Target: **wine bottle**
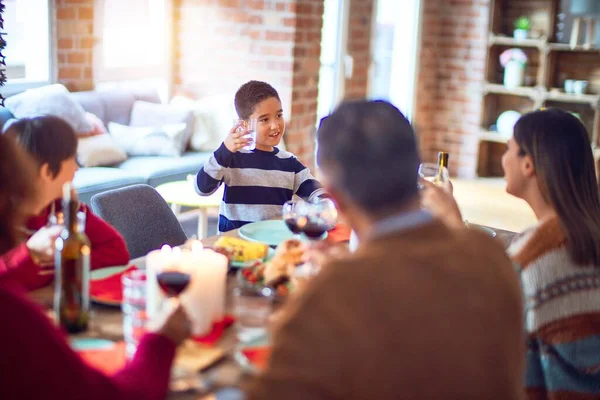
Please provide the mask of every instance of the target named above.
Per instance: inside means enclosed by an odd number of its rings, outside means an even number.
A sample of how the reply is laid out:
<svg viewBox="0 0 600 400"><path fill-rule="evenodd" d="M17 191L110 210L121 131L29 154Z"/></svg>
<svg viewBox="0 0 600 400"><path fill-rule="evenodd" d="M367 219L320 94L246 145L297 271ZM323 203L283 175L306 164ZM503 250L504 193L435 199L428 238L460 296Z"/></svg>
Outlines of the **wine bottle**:
<svg viewBox="0 0 600 400"><path fill-rule="evenodd" d="M447 170L448 168L448 162L449 154L446 152L441 151L439 152L438 153L438 163L439 167L445 167Z"/></svg>
<svg viewBox="0 0 600 400"><path fill-rule="evenodd" d="M438 153L438 160L437 162L439 167L438 170L437 175L434 180L435 184L440 185L444 182L444 167L447 171L448 167L448 162L449 154L446 152L441 151L439 152Z"/></svg>
<svg viewBox="0 0 600 400"><path fill-rule="evenodd" d="M54 308L57 322L65 331L71 334L83 332L88 328L90 306L89 293L90 259L90 241L84 232L85 216L84 212L78 212L79 203L70 183L66 183L63 187L63 200L62 198L65 226L55 243L55 281Z"/></svg>

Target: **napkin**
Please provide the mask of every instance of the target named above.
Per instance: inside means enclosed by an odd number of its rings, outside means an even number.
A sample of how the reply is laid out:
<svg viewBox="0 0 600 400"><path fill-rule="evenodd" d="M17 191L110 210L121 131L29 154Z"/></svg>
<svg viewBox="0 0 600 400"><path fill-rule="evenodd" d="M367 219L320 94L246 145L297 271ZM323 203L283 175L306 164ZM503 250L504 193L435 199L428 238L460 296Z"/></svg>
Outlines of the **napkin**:
<svg viewBox="0 0 600 400"><path fill-rule="evenodd" d="M262 370L266 367L270 357L271 353L271 346L261 346L259 347L248 347L242 350L242 353L253 366L260 370Z"/></svg>
<svg viewBox="0 0 600 400"><path fill-rule="evenodd" d="M209 346L214 346L222 336L228 327L229 327L236 321L231 315L227 315L220 321L214 323L212 329L208 334L201 336L196 336L192 338L195 342L203 344Z"/></svg>
<svg viewBox="0 0 600 400"><path fill-rule="evenodd" d="M343 223L338 223L333 229L328 232L328 236L326 240L332 242L332 243L345 242L350 240L351 230L350 226Z"/></svg>
<svg viewBox="0 0 600 400"><path fill-rule="evenodd" d="M92 280L90 282L90 297L96 300L119 303L122 303L122 286L121 277L125 274L138 269L136 265L132 265L122 272L102 279Z"/></svg>

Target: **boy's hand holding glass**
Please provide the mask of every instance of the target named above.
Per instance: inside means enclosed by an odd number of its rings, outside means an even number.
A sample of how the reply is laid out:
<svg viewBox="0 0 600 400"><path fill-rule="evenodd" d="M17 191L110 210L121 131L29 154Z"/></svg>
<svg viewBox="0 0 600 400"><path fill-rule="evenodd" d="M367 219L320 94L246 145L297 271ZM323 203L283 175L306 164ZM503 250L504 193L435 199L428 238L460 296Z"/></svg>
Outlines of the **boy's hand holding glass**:
<svg viewBox="0 0 600 400"><path fill-rule="evenodd" d="M247 125L245 121L236 119L234 122L234 125L224 142L225 146L230 152L234 153L246 147L251 145L253 141L250 130L248 130Z"/></svg>

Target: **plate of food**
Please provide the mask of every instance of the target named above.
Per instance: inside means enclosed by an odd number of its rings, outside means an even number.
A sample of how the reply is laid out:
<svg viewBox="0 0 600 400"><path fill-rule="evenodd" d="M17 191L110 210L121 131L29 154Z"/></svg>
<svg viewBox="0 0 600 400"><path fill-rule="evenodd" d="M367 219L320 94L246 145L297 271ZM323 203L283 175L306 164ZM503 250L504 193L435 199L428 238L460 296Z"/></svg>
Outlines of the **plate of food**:
<svg viewBox="0 0 600 400"><path fill-rule="evenodd" d="M265 262L274 256L275 251L265 244L256 242L250 242L246 240L234 237L222 236L213 244L212 249L227 256L230 261L230 268L247 268L257 264Z"/></svg>
<svg viewBox="0 0 600 400"><path fill-rule="evenodd" d="M306 248L305 244L296 239L291 239L283 242L277 247L272 258L264 262L259 262L247 268L238 271L238 278L242 284L261 287L266 286L273 288L276 294L276 300L282 300L286 298L290 292L296 290L301 284L296 274L297 268L303 264L302 257Z"/></svg>

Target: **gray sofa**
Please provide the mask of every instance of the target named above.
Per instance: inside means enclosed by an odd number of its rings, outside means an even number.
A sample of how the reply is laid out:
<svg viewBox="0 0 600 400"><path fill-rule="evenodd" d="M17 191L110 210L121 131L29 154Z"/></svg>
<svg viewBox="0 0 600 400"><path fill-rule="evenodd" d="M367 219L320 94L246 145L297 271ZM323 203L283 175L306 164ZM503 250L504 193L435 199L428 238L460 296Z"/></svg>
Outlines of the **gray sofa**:
<svg viewBox="0 0 600 400"><path fill-rule="evenodd" d="M77 189L82 201L89 203L92 196L103 191L140 183L144 183L155 187L163 183L185 179L188 174L194 174L200 169L211 153L207 152L187 152L180 157L146 156L132 156L122 163L111 167L92 167L79 169L75 176L74 185ZM85 110L98 116L106 125L110 122L129 125L133 103L137 100L160 103L158 95L155 90L115 90L102 92L92 91L71 93L73 97L82 105ZM6 108L0 108L0 127L13 116Z"/></svg>

